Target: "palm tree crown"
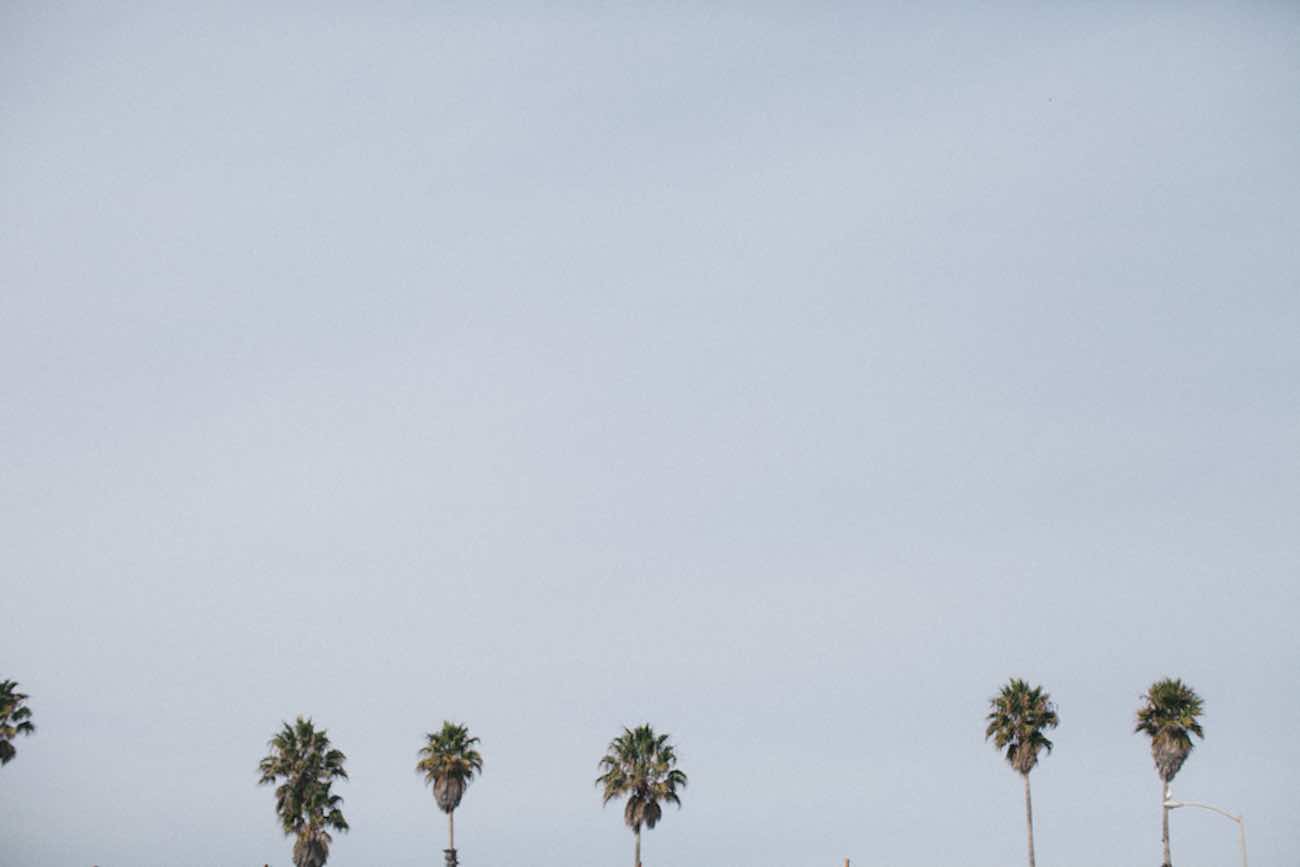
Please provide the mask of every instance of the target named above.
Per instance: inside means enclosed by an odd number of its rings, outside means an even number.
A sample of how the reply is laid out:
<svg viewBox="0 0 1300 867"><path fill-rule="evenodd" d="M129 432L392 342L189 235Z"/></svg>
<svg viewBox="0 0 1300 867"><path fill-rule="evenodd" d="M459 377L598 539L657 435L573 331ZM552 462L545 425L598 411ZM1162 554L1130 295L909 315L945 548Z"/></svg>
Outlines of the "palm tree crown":
<svg viewBox="0 0 1300 867"><path fill-rule="evenodd" d="M424 775L425 783L432 786L434 797L441 811L450 814L459 806L466 789L477 773L481 775L483 764L481 754L473 747L480 742L477 737L470 737L466 726L445 721L440 731L426 734L426 742L419 752L420 758L416 766L416 772Z"/></svg>
<svg viewBox="0 0 1300 867"><path fill-rule="evenodd" d="M653 829L662 815L662 802L681 806L677 789L687 787L687 776L676 767L677 756L667 734L657 735L649 724L632 729L625 728L623 733L610 742L607 753L598 764L603 772L595 782L603 788L603 803L622 797L627 799L624 813L625 823L638 834L642 826Z"/></svg>
<svg viewBox="0 0 1300 867"><path fill-rule="evenodd" d="M13 742L18 735L30 736L36 732L36 726L30 721L31 709L25 705L28 695L17 692L18 682L5 680L0 683L0 765L8 764L17 754Z"/></svg>
<svg viewBox="0 0 1300 867"><path fill-rule="evenodd" d="M276 812L285 835L296 835L293 857L295 867L322 867L327 860L332 839L329 830L346 832L350 828L341 812L342 798L330 790L335 779L348 779L344 764L346 756L332 746L325 730L315 728L312 720L299 716L292 725L287 723L269 742L270 752L259 763L259 784L276 784Z"/></svg>
<svg viewBox="0 0 1300 867"><path fill-rule="evenodd" d="M998 750L1005 749L1005 759L1018 772L1026 776L1036 765L1041 751L1051 752L1053 745L1043 732L1058 727L1059 717L1049 695L1039 687L1030 687L1024 680L1013 678L990 701L990 711L987 716L986 740L992 739Z"/></svg>
<svg viewBox="0 0 1300 867"><path fill-rule="evenodd" d="M1151 684L1137 712L1135 733L1143 733L1150 737L1154 764L1161 779L1167 784L1172 781L1193 749L1191 734L1203 739L1204 735L1199 719L1204 710L1203 700L1192 688L1179 679L1166 678Z"/></svg>

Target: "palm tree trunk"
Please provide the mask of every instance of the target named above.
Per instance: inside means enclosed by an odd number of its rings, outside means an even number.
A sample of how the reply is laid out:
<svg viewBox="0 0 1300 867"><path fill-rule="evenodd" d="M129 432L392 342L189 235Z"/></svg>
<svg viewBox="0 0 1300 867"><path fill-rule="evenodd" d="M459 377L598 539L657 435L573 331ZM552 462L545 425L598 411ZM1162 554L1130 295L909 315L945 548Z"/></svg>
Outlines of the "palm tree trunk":
<svg viewBox="0 0 1300 867"><path fill-rule="evenodd" d="M1029 867L1036 867L1033 824L1032 806L1029 775L1026 773L1022 775L1024 780L1025 802L1027 829L1028 851L1028 861Z"/></svg>
<svg viewBox="0 0 1300 867"><path fill-rule="evenodd" d="M1171 867L1172 864L1170 850L1169 815L1169 809L1166 805L1166 801L1168 797L1167 788L1167 783L1162 777L1161 782L1162 839L1162 848L1163 854L1162 867Z"/></svg>
<svg viewBox="0 0 1300 867"><path fill-rule="evenodd" d="M447 812L448 820L449 839L448 848L444 850L445 861L446 867L456 867L458 862L454 839L454 810Z"/></svg>
<svg viewBox="0 0 1300 867"><path fill-rule="evenodd" d="M635 860L634 867L641 867L641 833L639 828L634 830L635 836Z"/></svg>

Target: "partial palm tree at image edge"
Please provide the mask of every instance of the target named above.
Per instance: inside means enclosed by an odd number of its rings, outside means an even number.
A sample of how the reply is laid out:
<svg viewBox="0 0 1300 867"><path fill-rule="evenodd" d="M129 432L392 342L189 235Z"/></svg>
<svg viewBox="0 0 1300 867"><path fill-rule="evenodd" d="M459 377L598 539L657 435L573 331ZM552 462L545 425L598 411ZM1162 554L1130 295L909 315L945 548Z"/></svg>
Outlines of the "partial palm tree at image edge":
<svg viewBox="0 0 1300 867"><path fill-rule="evenodd" d="M36 733L36 725L31 721L32 711L25 705L29 695L17 692L18 682L10 680L0 681L0 766L6 765L16 757L16 749L14 742L19 735L30 736Z"/></svg>

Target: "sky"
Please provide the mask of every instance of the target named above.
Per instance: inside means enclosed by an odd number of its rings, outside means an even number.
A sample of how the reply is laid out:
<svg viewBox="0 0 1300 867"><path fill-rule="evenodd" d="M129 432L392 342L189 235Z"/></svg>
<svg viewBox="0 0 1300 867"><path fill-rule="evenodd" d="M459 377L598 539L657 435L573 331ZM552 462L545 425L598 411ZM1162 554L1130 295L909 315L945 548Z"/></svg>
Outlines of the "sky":
<svg viewBox="0 0 1300 867"><path fill-rule="evenodd" d="M1060 708L1054 750L1032 775L1040 865L1159 864L1159 784L1132 717L1153 679L1181 676L1205 697L1205 736L1174 783L1174 794L1243 813L1257 863L1295 864L1300 580L1300 7L1290 3L442 4L4 2L0 21L0 673L28 692L38 730L0 772L0 833L6 867L288 865L291 852L255 767L281 722L308 714L347 755L346 816L330 865L438 864L446 825L413 766L424 733L454 719L480 737L485 767L455 816L462 864L630 864L633 837L594 787L597 761L622 726L648 722L671 735L690 785L644 842L645 867L1018 864L1026 857L1021 781L982 736L989 697L1012 675L1044 685ZM1177 867L1234 864L1237 829L1212 813L1185 809L1170 818Z"/></svg>

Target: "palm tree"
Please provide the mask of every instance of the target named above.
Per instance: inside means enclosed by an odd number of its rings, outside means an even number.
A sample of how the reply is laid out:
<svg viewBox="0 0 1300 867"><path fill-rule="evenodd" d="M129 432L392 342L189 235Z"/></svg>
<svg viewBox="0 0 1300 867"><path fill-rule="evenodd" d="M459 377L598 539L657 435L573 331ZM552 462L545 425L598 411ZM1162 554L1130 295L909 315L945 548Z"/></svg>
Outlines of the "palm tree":
<svg viewBox="0 0 1300 867"><path fill-rule="evenodd" d="M420 758L415 768L416 772L424 775L426 784L431 785L436 804L448 817L449 844L445 854L447 864L452 867L457 863L454 839L454 811L459 805L466 789L475 776L482 773L482 757L474 747L480 740L476 737L470 737L466 726L444 721L441 731L426 734L426 742L419 752Z"/></svg>
<svg viewBox="0 0 1300 867"><path fill-rule="evenodd" d="M620 797L627 798L624 813L625 823L633 830L635 837L634 867L641 867L641 826L653 829L662 815L661 802L674 804L681 808L677 789L687 787L687 776L676 768L677 756L667 734L657 735L648 723L633 729L624 728L624 732L610 742L607 753L598 764L603 773L596 779L596 784L603 787L603 804Z"/></svg>
<svg viewBox="0 0 1300 867"><path fill-rule="evenodd" d="M1044 734L1044 730L1057 728L1059 721L1055 706L1041 686L1031 687L1023 680L1012 678L990 701L990 711L987 716L986 740L991 739L999 750L1005 749L1005 758L1012 768L1022 775L1024 785L1029 867L1035 867L1035 856L1031 797L1029 774L1036 765L1041 751L1051 752L1053 744Z"/></svg>
<svg viewBox="0 0 1300 867"><path fill-rule="evenodd" d="M327 860L332 839L329 830L347 832L349 827L341 812L342 798L330 791L334 780L348 778L344 765L346 758L342 752L333 748L324 729L317 730L311 720L299 716L292 725L285 723L282 728L269 742L270 752L259 763L259 784L276 784L276 812L286 836L294 835L293 862L297 867L323 867Z"/></svg>
<svg viewBox="0 0 1300 867"><path fill-rule="evenodd" d="M36 726L30 721L31 709L24 705L29 696L15 691L19 683L9 680L5 680L0 683L0 765L8 764L16 755L16 749L13 742L18 735L30 736L36 732Z"/></svg>
<svg viewBox="0 0 1300 867"><path fill-rule="evenodd" d="M1198 718L1203 712L1203 700L1193 689L1179 679L1166 678L1151 684L1137 712L1135 733L1144 733L1150 737L1154 764L1161 783L1162 843L1163 867L1171 867L1169 834L1168 787L1193 749L1192 733L1203 740L1204 734Z"/></svg>

